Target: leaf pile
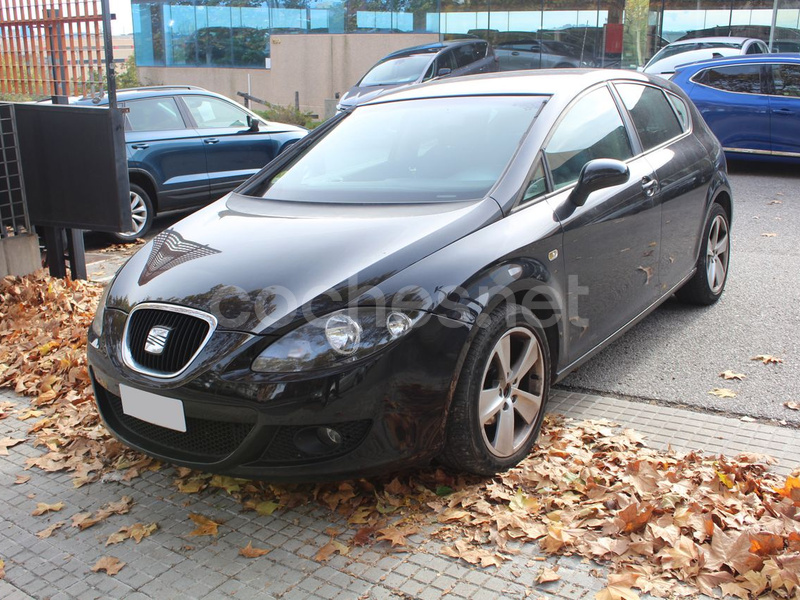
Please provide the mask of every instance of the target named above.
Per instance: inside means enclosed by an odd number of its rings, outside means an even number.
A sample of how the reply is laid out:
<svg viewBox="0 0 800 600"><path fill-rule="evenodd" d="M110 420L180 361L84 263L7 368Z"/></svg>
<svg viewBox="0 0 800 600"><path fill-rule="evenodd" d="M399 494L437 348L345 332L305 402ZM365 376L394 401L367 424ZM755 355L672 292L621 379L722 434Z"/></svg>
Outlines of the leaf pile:
<svg viewBox="0 0 800 600"><path fill-rule="evenodd" d="M141 470L154 466L155 461L127 449L109 435L102 425L94 407L86 359L87 332L102 288L96 284L48 277L43 270L26 277L6 277L0 281L0 388L6 387L31 398L31 407L18 413L18 418L43 417L33 424L29 432L35 435L34 445L46 447L49 452L28 461L28 466L36 466L47 472L66 471L72 472L76 488L97 479L104 470L125 469L121 477L132 478Z"/></svg>
<svg viewBox="0 0 800 600"><path fill-rule="evenodd" d="M638 599L638 590L661 596L702 593L746 597L800 598L800 476L781 480L768 472L765 458L743 455L733 459L647 449L637 433L597 421L574 422L548 416L536 451L517 468L489 480L430 469L389 477L314 485L274 485L176 468L176 489L184 494L226 494L265 518L279 511L313 503L323 506L344 530L329 528L330 541L320 548L315 558L323 562L335 555L348 555L354 547L374 545L403 552L433 535L444 542L443 553L483 567L497 566L536 543L547 554L578 555L610 564L609 586L597 595L598 600ZM102 478L130 480L148 469L159 469L159 463L125 448L106 433L93 406L85 355L86 336L101 289L96 285L49 278L42 273L24 278L8 277L0 282L0 387L8 387L31 398L31 406L17 411L16 417L34 419L29 435L47 452L27 462L44 471L71 471L76 487ZM74 514L72 526L83 529L110 515L126 513L131 499L125 498L91 513ZM157 524L135 523L110 536L107 545L157 534ZM195 529L188 535L216 537L221 522L192 512ZM100 560L94 569L113 575L125 564L110 556ZM537 577L541 583L558 580L555 572L544 568ZM258 557L267 551L249 546L241 550L243 557ZM40 534L50 537L64 524L59 521ZM0 420L13 408L1 404ZM55 506L41 505L42 514L59 509ZM3 440L2 448L12 447L18 440ZM774 357L760 356L761 362L779 362Z"/></svg>

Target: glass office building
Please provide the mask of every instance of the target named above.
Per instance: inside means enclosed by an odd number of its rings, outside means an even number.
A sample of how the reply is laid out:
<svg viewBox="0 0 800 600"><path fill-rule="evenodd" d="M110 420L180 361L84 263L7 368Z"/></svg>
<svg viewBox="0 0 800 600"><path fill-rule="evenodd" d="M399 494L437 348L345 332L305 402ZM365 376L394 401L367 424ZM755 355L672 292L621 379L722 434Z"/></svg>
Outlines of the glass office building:
<svg viewBox="0 0 800 600"><path fill-rule="evenodd" d="M534 68L542 66L523 62L528 44L541 44L539 56L549 53L564 57L564 64L632 68L642 65L659 47L681 38L720 35L757 37L769 43L775 51L800 51L800 0L534 0L132 0L136 64L147 67L213 67L270 69L270 40L277 35L353 34L367 33L389 35L420 33L438 35L440 40L475 36L489 40L500 52L501 68Z"/></svg>

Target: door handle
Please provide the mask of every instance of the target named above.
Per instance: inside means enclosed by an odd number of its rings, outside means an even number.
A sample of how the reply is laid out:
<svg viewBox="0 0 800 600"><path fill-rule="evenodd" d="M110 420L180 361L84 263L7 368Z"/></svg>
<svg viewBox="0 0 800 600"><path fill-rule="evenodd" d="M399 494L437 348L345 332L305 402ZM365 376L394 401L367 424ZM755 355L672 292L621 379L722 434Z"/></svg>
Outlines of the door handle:
<svg viewBox="0 0 800 600"><path fill-rule="evenodd" d="M204 141L205 144L215 144L219 142L219 139L215 138L208 138L204 139Z"/></svg>
<svg viewBox="0 0 800 600"><path fill-rule="evenodd" d="M656 179L648 177L643 177L641 182L642 188L646 196L649 197L653 197L658 189L658 182Z"/></svg>
<svg viewBox="0 0 800 600"><path fill-rule="evenodd" d="M781 108L777 109L773 109L772 113L779 115L793 115L794 111L790 109L786 108Z"/></svg>
<svg viewBox="0 0 800 600"><path fill-rule="evenodd" d="M149 148L149 144L145 143L135 143L131 145L132 150L133 149L137 149L135 150L141 149L145 149Z"/></svg>
<svg viewBox="0 0 800 600"><path fill-rule="evenodd" d="M513 56L519 56L520 53L517 51L512 51L511 54Z"/></svg>

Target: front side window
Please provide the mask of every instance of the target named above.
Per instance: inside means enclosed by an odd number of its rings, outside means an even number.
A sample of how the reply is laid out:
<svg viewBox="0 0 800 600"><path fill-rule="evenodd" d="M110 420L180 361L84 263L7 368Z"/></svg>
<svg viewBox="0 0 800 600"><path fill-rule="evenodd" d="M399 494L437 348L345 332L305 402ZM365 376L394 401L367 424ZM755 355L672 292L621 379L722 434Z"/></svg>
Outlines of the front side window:
<svg viewBox="0 0 800 600"><path fill-rule="evenodd" d="M414 100L358 107L278 175L268 180L257 180L244 194L286 201L383 204L388 203L443 202L483 198L499 178L510 161L544 101L544 97L480 96L474 97Z"/></svg>
<svg viewBox="0 0 800 600"><path fill-rule="evenodd" d="M474 44L468 44L455 49L453 53L458 68L467 66L479 58L477 57Z"/></svg>
<svg viewBox="0 0 800 600"><path fill-rule="evenodd" d="M713 88L731 92L755 94L762 94L762 67L758 65L733 65L706 69L694 77L693 81Z"/></svg>
<svg viewBox="0 0 800 600"><path fill-rule="evenodd" d="M185 125L174 97L167 96L125 102L128 109L127 120L132 131L158 131L184 129Z"/></svg>
<svg viewBox="0 0 800 600"><path fill-rule="evenodd" d="M545 173L541 159L537 159L533 172L526 187L521 203L525 203L530 201L547 193L547 185Z"/></svg>
<svg viewBox="0 0 800 600"><path fill-rule="evenodd" d="M776 64L771 65L773 85L773 91L772 95L783 96L800 97L800 65L796 64Z"/></svg>
<svg viewBox="0 0 800 600"><path fill-rule="evenodd" d="M643 85L627 84L614 84L626 108L630 114L644 150L647 151L680 135L683 130L673 109L661 90L653 87Z"/></svg>
<svg viewBox="0 0 800 600"><path fill-rule="evenodd" d="M208 96L195 95L182 97L199 128L215 128L248 127L248 114L234 105L223 100Z"/></svg>
<svg viewBox="0 0 800 600"><path fill-rule="evenodd" d="M591 160L601 158L610 158L625 161L633 156L629 139L616 105L609 91L605 86L591 92L576 102L567 112L562 121L558 124L546 146L545 154L555 190L576 182L584 165Z"/></svg>

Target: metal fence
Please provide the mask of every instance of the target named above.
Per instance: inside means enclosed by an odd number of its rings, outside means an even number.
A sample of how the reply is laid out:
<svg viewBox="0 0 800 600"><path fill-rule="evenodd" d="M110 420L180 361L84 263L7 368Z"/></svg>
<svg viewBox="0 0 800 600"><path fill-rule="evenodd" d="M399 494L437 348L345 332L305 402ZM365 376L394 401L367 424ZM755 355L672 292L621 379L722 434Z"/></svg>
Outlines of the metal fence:
<svg viewBox="0 0 800 600"><path fill-rule="evenodd" d="M102 87L104 64L103 20L101 2L97 0L0 0L0 96L10 99L36 98L57 95L87 95Z"/></svg>
<svg viewBox="0 0 800 600"><path fill-rule="evenodd" d="M0 103L0 239L28 232L31 230L27 212L26 202L22 176L22 171L13 105Z"/></svg>

